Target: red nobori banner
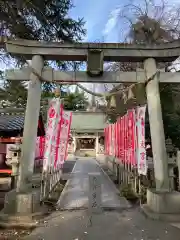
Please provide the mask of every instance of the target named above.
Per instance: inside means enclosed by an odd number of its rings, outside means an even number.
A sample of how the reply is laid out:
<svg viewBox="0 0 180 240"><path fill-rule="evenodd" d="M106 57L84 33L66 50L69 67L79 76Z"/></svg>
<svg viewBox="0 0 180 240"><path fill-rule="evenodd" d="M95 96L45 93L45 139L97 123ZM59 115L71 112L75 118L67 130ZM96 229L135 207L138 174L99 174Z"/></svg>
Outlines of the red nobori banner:
<svg viewBox="0 0 180 240"><path fill-rule="evenodd" d="M70 130L72 119L72 113L70 112L65 112L63 109L59 126L59 133L57 145L55 160L55 167L56 167L63 164L67 156L68 140L69 140Z"/></svg>
<svg viewBox="0 0 180 240"><path fill-rule="evenodd" d="M137 127L137 157L138 173L144 175L148 174L147 173L147 167L148 169L146 155L145 138L145 116L146 106L142 106L137 108L137 123L136 121Z"/></svg>
<svg viewBox="0 0 180 240"><path fill-rule="evenodd" d="M37 137L36 142L35 157L35 159L39 159L42 158L43 160L44 155L44 151L45 141L45 137L43 136L39 136L41 137Z"/></svg>
<svg viewBox="0 0 180 240"><path fill-rule="evenodd" d="M72 116L72 112L65 112L61 103L61 100L56 98L51 100L50 105L48 112L48 117L46 133L44 151L44 155L43 170L46 171L48 167L55 167L63 164L65 160L67 153L67 149L70 130Z"/></svg>
<svg viewBox="0 0 180 240"><path fill-rule="evenodd" d="M56 143L58 132L58 127L61 117L60 119L62 108L61 100L57 98L55 98L51 100L50 105L48 112L47 126L46 129L45 144L44 153L43 170L46 171L47 171L48 168L53 166L54 165L55 157L55 153Z"/></svg>
<svg viewBox="0 0 180 240"><path fill-rule="evenodd" d="M118 157L122 162L133 165L134 166L138 165L137 159L139 159L139 155L137 154L137 150L139 147L138 136L139 132L144 133L145 133L145 126L141 124L141 129L139 128L136 129L137 121L137 116L135 109L131 109L123 116L118 118L116 123L114 124L110 124L106 127L105 132L105 146L106 154L108 155L112 155ZM139 110L137 108L137 114ZM141 135L141 140L142 138L142 133Z"/></svg>
<svg viewBox="0 0 180 240"><path fill-rule="evenodd" d="M135 148L135 127L136 125L135 110L129 110L127 114L127 162L133 165L136 165L136 161Z"/></svg>

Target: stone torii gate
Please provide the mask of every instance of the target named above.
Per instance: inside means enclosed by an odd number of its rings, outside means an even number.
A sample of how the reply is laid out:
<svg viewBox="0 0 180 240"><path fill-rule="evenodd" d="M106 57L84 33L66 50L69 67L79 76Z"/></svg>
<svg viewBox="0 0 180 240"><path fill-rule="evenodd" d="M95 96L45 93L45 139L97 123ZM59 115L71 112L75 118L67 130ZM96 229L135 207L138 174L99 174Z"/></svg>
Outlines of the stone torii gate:
<svg viewBox="0 0 180 240"><path fill-rule="evenodd" d="M149 45L143 46L123 44L103 43L85 43L67 44L43 42L24 40L7 40L6 45L7 51L13 55L22 56L28 60L32 60L32 68L25 68L18 70L8 70L6 76L8 80L30 80L27 103L23 139L22 154L20 171L19 192L28 192L28 181L31 181L34 161L33 155L35 147L35 141L40 107L41 89L41 80L46 79L51 82L54 81L58 83L69 82L73 82L124 83L146 83L146 91L151 133L154 166L156 185L156 189L152 191L148 189L147 200L147 206L143 209L147 212L159 215L166 214L180 213L180 193L171 192L168 175L168 163L165 144L165 140L159 89L159 82L166 83L180 83L180 73L162 72L157 74L156 62L167 62L173 61L180 56L180 41L158 45ZM63 72L44 67L44 60L81 61L87 61L87 72ZM144 62L144 71L140 72L103 72L103 61L120 62L122 61L139 62Z"/></svg>

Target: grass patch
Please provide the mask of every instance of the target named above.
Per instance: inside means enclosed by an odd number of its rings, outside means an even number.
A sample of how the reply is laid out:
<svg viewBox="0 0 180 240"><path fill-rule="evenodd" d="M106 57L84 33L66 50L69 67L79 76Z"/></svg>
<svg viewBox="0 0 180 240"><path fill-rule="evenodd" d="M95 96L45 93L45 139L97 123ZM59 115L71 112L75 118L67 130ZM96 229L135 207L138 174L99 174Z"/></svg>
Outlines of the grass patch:
<svg viewBox="0 0 180 240"><path fill-rule="evenodd" d="M141 204L143 204L147 202L147 196L146 198L147 188L145 186L141 185L141 189L140 189L139 193L136 193L132 187L131 184L124 184L120 186L120 194L124 197L129 201L132 203L137 204L135 203L141 202Z"/></svg>
<svg viewBox="0 0 180 240"><path fill-rule="evenodd" d="M84 157L90 157L90 154L86 153L85 152Z"/></svg>
<svg viewBox="0 0 180 240"><path fill-rule="evenodd" d="M131 184L122 184L120 187L120 191L121 195L127 199L127 200L131 202L135 202L138 201L138 197L137 195L133 190Z"/></svg>
<svg viewBox="0 0 180 240"><path fill-rule="evenodd" d="M48 204L46 205L51 206L52 210L53 210L57 202L58 201L62 191L63 191L64 187L66 183L66 181L62 181L62 179L55 187L54 189L47 200L43 202L45 203L43 204Z"/></svg>

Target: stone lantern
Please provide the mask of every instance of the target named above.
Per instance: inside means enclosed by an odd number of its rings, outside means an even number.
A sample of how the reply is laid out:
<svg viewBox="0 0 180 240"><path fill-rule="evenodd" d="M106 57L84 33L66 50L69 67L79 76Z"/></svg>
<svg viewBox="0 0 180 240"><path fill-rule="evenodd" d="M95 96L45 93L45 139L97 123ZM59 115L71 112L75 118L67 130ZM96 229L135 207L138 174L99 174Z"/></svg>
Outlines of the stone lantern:
<svg viewBox="0 0 180 240"><path fill-rule="evenodd" d="M10 154L8 154L6 159L6 164L12 166L11 181L11 188L16 188L17 186L17 182L19 174L19 168L21 153L21 147L20 149L21 140L20 138L16 138L14 146L10 147L9 152L10 150Z"/></svg>

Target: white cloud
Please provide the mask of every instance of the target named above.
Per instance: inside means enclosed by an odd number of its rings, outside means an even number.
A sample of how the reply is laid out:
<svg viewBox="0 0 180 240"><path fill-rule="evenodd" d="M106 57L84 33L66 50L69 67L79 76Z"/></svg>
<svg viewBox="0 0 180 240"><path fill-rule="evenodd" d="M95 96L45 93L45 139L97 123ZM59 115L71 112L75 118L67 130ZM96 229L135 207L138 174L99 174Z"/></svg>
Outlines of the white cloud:
<svg viewBox="0 0 180 240"><path fill-rule="evenodd" d="M122 8L118 7L117 8L112 10L110 13L108 20L102 33L105 37L111 33L112 31L116 26L119 14L120 14L121 9Z"/></svg>

